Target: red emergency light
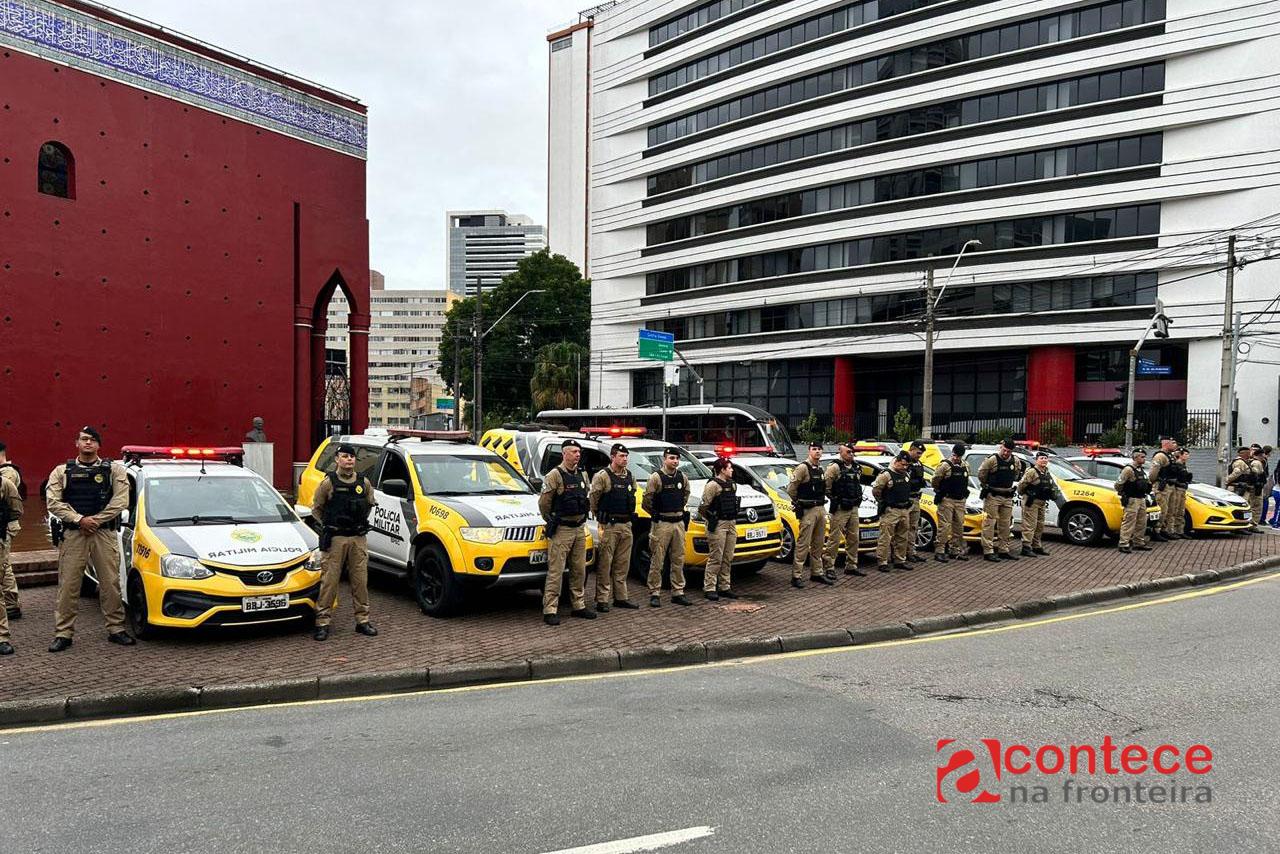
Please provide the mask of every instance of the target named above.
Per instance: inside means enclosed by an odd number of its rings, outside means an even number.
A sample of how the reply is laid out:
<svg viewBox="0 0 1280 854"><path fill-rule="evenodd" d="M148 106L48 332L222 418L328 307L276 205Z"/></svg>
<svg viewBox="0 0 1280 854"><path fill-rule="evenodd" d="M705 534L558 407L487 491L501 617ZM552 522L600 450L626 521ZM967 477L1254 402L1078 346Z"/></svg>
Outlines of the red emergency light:
<svg viewBox="0 0 1280 854"><path fill-rule="evenodd" d="M1104 456L1117 456L1121 455L1121 450L1117 448L1085 447L1082 449L1084 454L1091 457Z"/></svg>
<svg viewBox="0 0 1280 854"><path fill-rule="evenodd" d="M644 436L647 432L646 427L638 427L611 426L609 427L585 427L580 430L581 434L586 435L606 435L612 438L633 437Z"/></svg>
<svg viewBox="0 0 1280 854"><path fill-rule="evenodd" d="M718 456L725 457L732 457L737 451L736 447L732 445L722 445L715 448L715 452Z"/></svg>
<svg viewBox="0 0 1280 854"><path fill-rule="evenodd" d="M163 458L182 459L197 459L201 460L218 459L233 461L242 459L245 453L242 447L234 446L200 447L156 446L128 445L121 448L122 458L135 460Z"/></svg>
<svg viewBox="0 0 1280 854"><path fill-rule="evenodd" d="M1038 450L1040 447L1040 442L1033 440L1018 440L1013 443L1017 446L1032 450Z"/></svg>

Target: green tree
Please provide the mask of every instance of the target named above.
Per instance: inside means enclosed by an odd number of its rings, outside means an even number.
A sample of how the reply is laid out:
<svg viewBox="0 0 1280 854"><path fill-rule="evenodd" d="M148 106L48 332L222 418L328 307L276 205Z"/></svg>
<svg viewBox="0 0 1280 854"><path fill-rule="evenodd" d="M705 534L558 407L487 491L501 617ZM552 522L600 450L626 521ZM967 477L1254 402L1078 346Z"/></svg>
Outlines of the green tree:
<svg viewBox="0 0 1280 854"><path fill-rule="evenodd" d="M818 424L816 412L811 409L807 416L795 426L794 432L796 439L806 445L814 441L823 441L823 432Z"/></svg>
<svg viewBox="0 0 1280 854"><path fill-rule="evenodd" d="M539 349L535 357L530 387L533 410L574 408L577 404L577 398L583 377L582 371L585 366L589 373L589 354L587 348L575 343L560 342L546 345Z"/></svg>
<svg viewBox="0 0 1280 854"><path fill-rule="evenodd" d="M895 412L894 419L893 433L899 442L905 443L917 437L918 435L918 428L912 423L910 411L905 407L901 407Z"/></svg>
<svg viewBox="0 0 1280 854"><path fill-rule="evenodd" d="M453 392L471 400L473 396L473 324L479 299L483 299L483 326L488 329L529 290L546 291L526 298L485 338L483 376L485 422L490 423L489 413L503 413L506 420L530 418L534 413L531 389L534 367L539 350L549 344L567 343L584 349L589 346L590 322L590 284L570 260L544 250L526 258L495 289L480 296L457 301L447 314L441 342L441 376ZM458 361L460 390L453 387L455 357ZM589 360L583 355L584 370Z"/></svg>
<svg viewBox="0 0 1280 854"><path fill-rule="evenodd" d="M1040 423L1038 430L1038 439L1043 444L1051 446L1066 446L1069 442L1065 422L1060 419L1051 419Z"/></svg>

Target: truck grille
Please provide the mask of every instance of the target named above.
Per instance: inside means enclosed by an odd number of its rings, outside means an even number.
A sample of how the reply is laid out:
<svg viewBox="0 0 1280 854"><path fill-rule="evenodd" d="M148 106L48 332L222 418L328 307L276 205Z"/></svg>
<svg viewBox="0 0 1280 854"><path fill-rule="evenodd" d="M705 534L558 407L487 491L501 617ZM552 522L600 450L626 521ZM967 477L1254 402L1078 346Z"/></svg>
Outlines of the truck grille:
<svg viewBox="0 0 1280 854"><path fill-rule="evenodd" d="M506 541L519 542L533 542L538 539L542 526L523 526L521 527L510 527L506 528L504 538Z"/></svg>

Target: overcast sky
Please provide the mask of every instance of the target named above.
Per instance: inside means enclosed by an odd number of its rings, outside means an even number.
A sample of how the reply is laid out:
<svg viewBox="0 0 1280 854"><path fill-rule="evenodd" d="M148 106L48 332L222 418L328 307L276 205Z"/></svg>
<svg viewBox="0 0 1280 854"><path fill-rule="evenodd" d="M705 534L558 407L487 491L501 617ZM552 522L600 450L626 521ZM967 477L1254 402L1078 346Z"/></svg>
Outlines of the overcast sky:
<svg viewBox="0 0 1280 854"><path fill-rule="evenodd" d="M547 33L577 20L577 11L592 5L591 0L366 0L361 3L307 0L110 0L110 5L213 44L358 97L369 109L368 215L370 220L371 266L387 275L387 287L444 287L444 212L451 209L496 208L526 214L545 225L546 196Z"/></svg>

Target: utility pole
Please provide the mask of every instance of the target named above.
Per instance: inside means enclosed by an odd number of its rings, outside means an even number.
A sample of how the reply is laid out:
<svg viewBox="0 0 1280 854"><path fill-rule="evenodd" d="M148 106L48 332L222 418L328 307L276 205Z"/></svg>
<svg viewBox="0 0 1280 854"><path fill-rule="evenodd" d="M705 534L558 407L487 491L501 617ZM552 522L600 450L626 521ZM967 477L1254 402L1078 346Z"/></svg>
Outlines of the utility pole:
<svg viewBox="0 0 1280 854"><path fill-rule="evenodd" d="M926 313L925 318L925 342L923 392L923 411L920 437L927 440L932 437L934 369L935 302L934 295L934 271L930 267L925 274Z"/></svg>
<svg viewBox="0 0 1280 854"><path fill-rule="evenodd" d="M473 441L478 443L481 436L482 424L482 360L483 338L483 303L484 293L482 287L477 287L476 308L473 318L473 409L472 417Z"/></svg>
<svg viewBox="0 0 1280 854"><path fill-rule="evenodd" d="M1234 404L1234 388L1236 380L1239 361L1239 349L1241 336L1242 312L1237 310L1234 315L1230 372L1231 397ZM1235 414L1233 405L1230 410L1228 420L1228 437L1229 441L1228 452L1239 441L1237 420Z"/></svg>
<svg viewBox="0 0 1280 854"><path fill-rule="evenodd" d="M1237 262L1235 253L1236 237L1235 233L1228 235L1226 280L1225 284L1223 326L1221 336L1220 394L1217 443L1219 452L1218 469L1218 485L1225 483L1227 463L1231 458L1231 416L1234 376L1234 360L1237 343L1233 324L1234 312L1234 275Z"/></svg>
<svg viewBox="0 0 1280 854"><path fill-rule="evenodd" d="M579 350L575 354L575 378L576 382L575 407L582 408L581 397L581 355Z"/></svg>
<svg viewBox="0 0 1280 854"><path fill-rule="evenodd" d="M963 256L969 248L982 246L981 241L975 239L965 242L955 260L941 289L934 296L934 273L932 267L926 271L925 340L925 357L921 438L926 439L932 438L934 368L933 353L937 306L950 283L951 279Z"/></svg>
<svg viewBox="0 0 1280 854"><path fill-rule="evenodd" d="M453 395L454 401L452 420L452 426L454 430L459 430L461 426L460 366L460 349L461 333L459 329L455 328L453 337L454 349Z"/></svg>

